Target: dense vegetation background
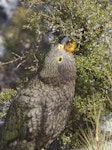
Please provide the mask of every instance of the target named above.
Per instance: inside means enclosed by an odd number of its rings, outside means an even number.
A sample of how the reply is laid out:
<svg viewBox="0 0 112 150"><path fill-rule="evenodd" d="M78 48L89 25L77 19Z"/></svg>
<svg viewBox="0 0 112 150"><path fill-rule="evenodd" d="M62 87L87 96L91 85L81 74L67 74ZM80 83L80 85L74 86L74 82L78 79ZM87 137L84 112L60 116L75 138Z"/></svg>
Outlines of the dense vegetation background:
<svg viewBox="0 0 112 150"><path fill-rule="evenodd" d="M3 34L5 46L7 50L5 55L1 59L0 69L1 73L5 76L4 81L5 82L1 82L0 105L8 104L12 96L14 96L20 88L34 76L42 65L46 54L51 49L53 45L57 43L61 43L64 37L67 37L68 41L76 43L77 47L74 56L76 60L77 68L76 90L76 94L74 100L74 109L71 115L71 117L65 131L61 137L62 142L62 146L67 145L64 147L79 147L84 144L88 147L88 145L94 145L98 148L101 148L102 143L107 139L106 135L100 133L100 129L101 127L100 122L104 116L108 116L112 110L112 103L111 101L112 97L111 88L112 84L111 73L112 69L111 65L112 57L112 36L111 38L112 30L112 14L111 9L112 7L108 1L92 0L51 0L31 0L27 1L25 0L21 0L13 18L12 23L8 28L4 28L4 33ZM0 113L0 117L3 118L6 112L6 109L3 109L2 113Z"/></svg>

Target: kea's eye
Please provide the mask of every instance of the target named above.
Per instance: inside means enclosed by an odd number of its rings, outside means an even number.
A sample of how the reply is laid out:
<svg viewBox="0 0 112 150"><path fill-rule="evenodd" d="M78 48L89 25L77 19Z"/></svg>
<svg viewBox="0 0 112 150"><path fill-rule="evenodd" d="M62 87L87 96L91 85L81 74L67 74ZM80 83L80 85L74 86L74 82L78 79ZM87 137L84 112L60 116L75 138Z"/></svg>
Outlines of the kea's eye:
<svg viewBox="0 0 112 150"><path fill-rule="evenodd" d="M58 59L58 63L61 63L63 61L63 57L61 56L59 56Z"/></svg>

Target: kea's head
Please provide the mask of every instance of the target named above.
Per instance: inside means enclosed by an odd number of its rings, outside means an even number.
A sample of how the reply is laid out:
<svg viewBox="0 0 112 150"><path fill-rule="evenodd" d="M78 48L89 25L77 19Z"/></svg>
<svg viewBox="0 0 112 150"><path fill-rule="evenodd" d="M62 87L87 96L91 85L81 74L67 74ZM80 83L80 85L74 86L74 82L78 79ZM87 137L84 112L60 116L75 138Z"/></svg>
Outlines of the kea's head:
<svg viewBox="0 0 112 150"><path fill-rule="evenodd" d="M52 82L57 83L55 82L59 83L60 83L68 81L73 80L75 79L76 69L75 60L74 55L70 52L72 51L66 51L65 46L61 44L58 44L58 45L54 47L55 48L51 50L48 54L45 59L44 65L40 73L40 77L45 81L51 83L49 82L54 83Z"/></svg>

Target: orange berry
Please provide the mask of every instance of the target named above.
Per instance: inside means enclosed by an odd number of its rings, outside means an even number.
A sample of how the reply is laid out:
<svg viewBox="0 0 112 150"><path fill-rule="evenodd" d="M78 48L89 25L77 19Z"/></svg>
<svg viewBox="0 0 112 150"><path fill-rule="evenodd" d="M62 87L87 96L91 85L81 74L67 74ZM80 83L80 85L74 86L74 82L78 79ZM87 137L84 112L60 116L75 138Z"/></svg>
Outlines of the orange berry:
<svg viewBox="0 0 112 150"><path fill-rule="evenodd" d="M71 53L74 52L77 46L75 42L71 42L67 43L64 47L64 48L66 51Z"/></svg>

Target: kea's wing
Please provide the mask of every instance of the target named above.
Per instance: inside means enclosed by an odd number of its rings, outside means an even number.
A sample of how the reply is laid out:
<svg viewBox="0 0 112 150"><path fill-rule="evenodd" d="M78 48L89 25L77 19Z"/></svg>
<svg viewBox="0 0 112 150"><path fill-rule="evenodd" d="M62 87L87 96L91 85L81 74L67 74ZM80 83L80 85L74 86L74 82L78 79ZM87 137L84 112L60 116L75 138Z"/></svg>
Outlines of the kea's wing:
<svg viewBox="0 0 112 150"><path fill-rule="evenodd" d="M33 88L35 87L33 85L29 85L31 86L27 88L22 90L20 93L12 103L8 111L6 118L5 123L3 127L2 132L0 136L0 150L4 149L1 147L4 147L11 142L12 142L19 138L20 139L25 139L30 134L31 137L34 138L31 136L36 136L34 135L38 132L37 130L37 126L39 131L41 129L39 129L41 125L40 119L41 121L41 115L42 105L38 102L40 101L40 97L38 95L38 90Z"/></svg>

